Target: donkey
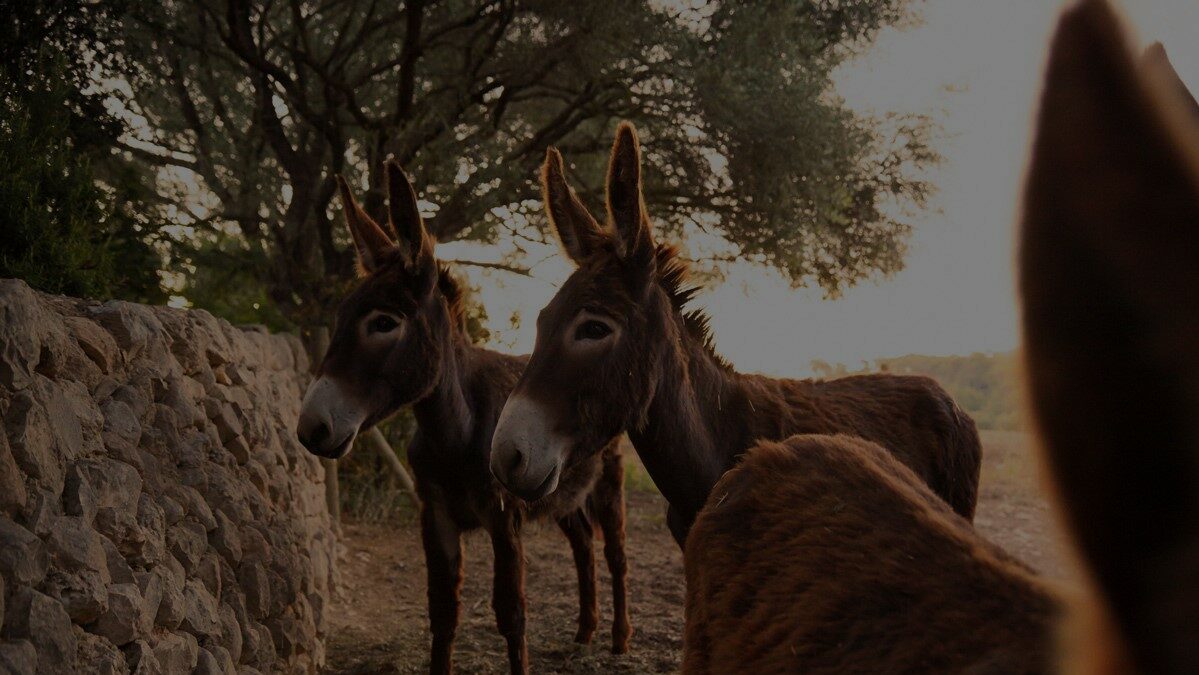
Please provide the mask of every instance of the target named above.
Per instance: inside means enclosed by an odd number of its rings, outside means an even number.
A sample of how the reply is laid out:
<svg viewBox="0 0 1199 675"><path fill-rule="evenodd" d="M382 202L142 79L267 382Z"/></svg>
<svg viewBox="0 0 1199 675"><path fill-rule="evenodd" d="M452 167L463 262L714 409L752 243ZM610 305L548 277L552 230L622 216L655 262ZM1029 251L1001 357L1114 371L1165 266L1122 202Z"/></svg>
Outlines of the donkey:
<svg viewBox="0 0 1199 675"><path fill-rule="evenodd" d="M622 457L617 443L607 444L594 459L574 466L562 476L562 490L537 502L507 498L488 470L492 434L501 408L528 358L501 354L472 345L465 328L463 293L454 278L434 259L434 241L424 227L414 190L399 166L387 163L390 236L359 207L345 181L339 178L340 193L363 278L340 304L330 347L304 399L296 433L311 453L334 460L347 454L357 434L412 403L418 428L408 451L420 500L420 524L427 569L429 618L432 636L431 673L450 673L463 573L462 533L483 527L490 536L494 555L493 603L498 629L506 639L511 672L524 673L529 669L525 632L524 559L519 531L526 520L553 518L569 540L578 572L580 610L576 642L589 643L598 624L593 524L598 521L613 582L612 651L626 653L630 634L626 597L625 518Z"/></svg>
<svg viewBox="0 0 1199 675"><path fill-rule="evenodd" d="M552 492L558 473L604 449L612 439L625 431L669 505L667 522L679 546L714 484L759 439L780 439L798 433L849 433L879 442L906 463L964 518L973 518L982 450L974 423L933 380L924 377L875 374L824 381L781 379L738 373L714 351L705 314L685 307L697 289L686 285L687 266L673 246L655 245L641 192L639 143L633 126L624 122L617 130L607 181L609 224L601 227L567 184L560 153L550 148L543 169L543 193L548 215L576 269L539 316L534 354L503 411L493 441L492 472L512 491L532 500Z"/></svg>
<svg viewBox="0 0 1199 675"><path fill-rule="evenodd" d="M952 672L1199 673L1199 380L1199 109L1156 48L1138 68L1130 57L1119 21L1106 0L1084 0L1064 14L1053 41L1026 190L1019 257L1027 393L1060 511L1085 569L1085 592L1056 593L947 510L913 473L875 444L839 436L802 436L758 446L718 483L694 526L684 556L687 584L684 672Z"/></svg>

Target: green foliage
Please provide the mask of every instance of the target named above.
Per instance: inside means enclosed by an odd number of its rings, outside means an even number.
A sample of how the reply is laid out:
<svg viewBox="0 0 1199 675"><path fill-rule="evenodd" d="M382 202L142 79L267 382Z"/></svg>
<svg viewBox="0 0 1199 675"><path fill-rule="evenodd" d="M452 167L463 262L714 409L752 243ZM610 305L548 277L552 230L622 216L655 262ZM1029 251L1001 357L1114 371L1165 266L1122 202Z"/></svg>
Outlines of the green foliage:
<svg viewBox="0 0 1199 675"><path fill-rule="evenodd" d="M166 299L159 282L160 256L151 242L161 222L151 219L137 204L145 197L134 168L111 161L110 149L121 127L104 109L99 95L88 90L91 65L105 59L98 41L102 26L112 15L83 1L69 2L21 3L5 8L6 22L1 26L3 64L0 68L0 232L0 277L18 277L45 291L80 296L158 302Z"/></svg>
<svg viewBox="0 0 1199 675"><path fill-rule="evenodd" d="M408 493L401 488L393 472L384 459L371 449L357 446L348 456L338 461L341 507L343 515L358 522L381 523L413 522L416 515L416 506ZM379 429L402 461L406 458L406 449L415 430L415 421L410 410L405 409L381 425Z"/></svg>
<svg viewBox="0 0 1199 675"><path fill-rule="evenodd" d="M1022 430L1019 390L1018 364L1014 353L987 354L977 353L967 356L930 356L912 355L877 360L872 367L859 372L885 371L896 374L919 374L934 378L945 388L963 410L970 414L980 429L1009 430ZM840 365L834 366L818 361L812 363L813 372L822 377L839 377L855 373Z"/></svg>
<svg viewBox="0 0 1199 675"><path fill-rule="evenodd" d="M703 234L710 247L692 252L710 268L736 256L781 268L796 284L815 283L832 293L865 277L899 269L910 229L904 209L921 206L928 191L918 172L937 158L927 146L927 119L867 118L850 111L832 91L832 72L885 26L907 19L909 0L710 2L677 9L650 1L481 0L387 3L359 0L327 3L181 0L141 7L121 38L135 73L127 109L148 120L129 156L164 173L158 190L185 228L169 245L188 298L219 313L269 323L282 317L301 328L323 324L352 270L353 257L333 199L335 173L343 173L363 192L366 211L383 216L383 161L392 155L410 171L422 196L435 207L428 224L439 240L546 240L536 176L546 145L561 147L588 202L599 210L605 162L616 120L631 119L643 133L648 200L659 225L673 236ZM247 291L218 293L206 284Z"/></svg>

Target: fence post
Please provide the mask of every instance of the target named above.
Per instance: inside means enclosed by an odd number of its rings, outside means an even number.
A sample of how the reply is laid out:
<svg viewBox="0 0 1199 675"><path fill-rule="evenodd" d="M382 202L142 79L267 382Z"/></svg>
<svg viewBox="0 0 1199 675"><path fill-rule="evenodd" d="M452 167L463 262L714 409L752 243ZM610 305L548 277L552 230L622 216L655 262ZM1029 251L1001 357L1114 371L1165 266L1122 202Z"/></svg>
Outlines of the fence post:
<svg viewBox="0 0 1199 675"><path fill-rule="evenodd" d="M413 480L406 469L381 432L377 427L373 427L365 436L365 440L384 458L395 474L404 489L410 496L415 504L420 505L419 497L415 489Z"/></svg>

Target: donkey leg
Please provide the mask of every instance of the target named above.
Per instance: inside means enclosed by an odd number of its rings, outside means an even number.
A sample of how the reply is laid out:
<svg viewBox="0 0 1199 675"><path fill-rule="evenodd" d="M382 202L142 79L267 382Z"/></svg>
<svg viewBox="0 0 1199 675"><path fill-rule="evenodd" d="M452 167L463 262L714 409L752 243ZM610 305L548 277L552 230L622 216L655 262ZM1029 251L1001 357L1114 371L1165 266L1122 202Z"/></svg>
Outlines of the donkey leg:
<svg viewBox="0 0 1199 675"><path fill-rule="evenodd" d="M604 471L597 485L594 496L597 515L603 534L605 556L612 580L613 606L612 651L616 654L627 654L632 633L627 606L627 561L625 551L625 532L626 516L623 483L624 470L621 455L613 454L605 458Z"/></svg>
<svg viewBox="0 0 1199 675"><path fill-rule="evenodd" d="M506 639L511 673L523 675L528 672L528 655L525 635L526 619L526 602L524 590L524 559L517 518L512 508L505 513L496 515L489 529L494 555L493 586L493 607L499 632Z"/></svg>
<svg viewBox="0 0 1199 675"><path fill-rule="evenodd" d="M426 498L421 504L421 534L426 560L427 578L428 610L432 641L430 661L430 673L441 675L452 672L452 648L459 616L460 593L463 576L463 560L460 530L454 522L443 504Z"/></svg>
<svg viewBox="0 0 1199 675"><path fill-rule="evenodd" d="M598 607L595 559L594 552L594 527L583 507L557 521L570 543L578 576L579 598L580 603L578 625L575 642L589 645L598 624Z"/></svg>

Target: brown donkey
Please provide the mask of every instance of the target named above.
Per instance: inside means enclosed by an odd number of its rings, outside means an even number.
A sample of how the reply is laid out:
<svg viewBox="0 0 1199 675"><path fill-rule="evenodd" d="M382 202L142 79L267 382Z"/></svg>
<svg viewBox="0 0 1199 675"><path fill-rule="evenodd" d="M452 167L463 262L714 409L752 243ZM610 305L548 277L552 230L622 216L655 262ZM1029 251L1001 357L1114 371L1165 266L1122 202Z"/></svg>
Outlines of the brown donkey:
<svg viewBox="0 0 1199 675"><path fill-rule="evenodd" d="M1155 49L1138 70L1130 57L1117 18L1105 0L1086 0L1065 15L1054 39L1026 191L1020 257L1027 390L1064 522L1075 541L1089 587L1063 631L1055 623L1057 600L1039 581L935 500L919 479L876 445L845 437L803 436L758 446L717 484L686 545L687 596L684 671L688 673L764 672L947 672L1196 673L1199 669L1199 111Z"/></svg>
<svg viewBox="0 0 1199 675"><path fill-rule="evenodd" d="M548 498L529 503L506 495L488 471L492 432L503 405L527 359L489 351L472 344L466 335L460 286L434 258L433 241L423 226L414 192L399 166L387 164L391 237L357 205L345 181L340 181L342 200L364 277L340 305L330 347L304 399L297 436L310 452L329 459L344 456L358 433L396 412L402 406L411 404L419 427L408 451L421 503L420 519L428 579L429 618L432 635L431 673L449 672L463 575L462 533L483 527L490 536L494 554L493 603L499 632L507 639L511 672L526 673L524 562L520 533L524 520L553 517L572 546L579 579L580 611L576 641L589 643L598 623L593 523L598 521L613 582L613 652L625 653L631 633L627 614L623 469L617 444L608 444L594 459L580 463L562 476L563 490Z"/></svg>
<svg viewBox="0 0 1199 675"><path fill-rule="evenodd" d="M633 127L625 122L618 129L608 173L608 226L599 226L566 183L560 154L548 151L542 179L546 208L566 251L578 267L539 316L535 351L502 415L493 440L492 471L509 489L533 499L552 492L558 473L596 454L622 432L627 432L652 478L669 503L668 524L680 545L714 484L759 439L782 439L795 433L849 433L876 441L893 452L967 520L974 515L981 448L974 423L932 379L879 374L824 381L778 379L736 372L714 352L704 314L684 308L696 290L685 285L686 266L671 246L655 245L641 193L639 144Z"/></svg>

